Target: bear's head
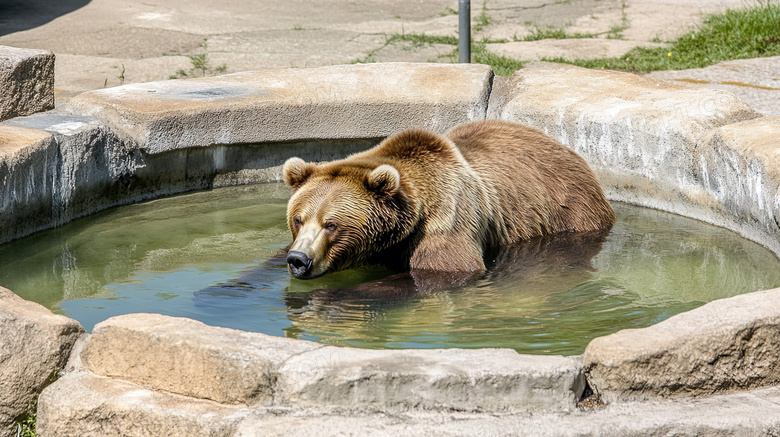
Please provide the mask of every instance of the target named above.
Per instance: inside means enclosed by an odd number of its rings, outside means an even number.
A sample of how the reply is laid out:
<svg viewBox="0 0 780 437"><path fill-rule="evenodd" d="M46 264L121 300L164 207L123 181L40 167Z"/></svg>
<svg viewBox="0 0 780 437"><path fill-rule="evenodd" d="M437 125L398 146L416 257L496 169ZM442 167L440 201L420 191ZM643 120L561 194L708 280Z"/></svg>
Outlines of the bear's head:
<svg viewBox="0 0 780 437"><path fill-rule="evenodd" d="M290 158L284 165L283 173L286 182L293 191L287 210L287 220L293 239L287 258L290 273L297 278L306 279L369 262L375 256L403 240L414 226L413 209L398 170L391 165L366 162L343 161L319 165L304 162L301 158Z"/></svg>

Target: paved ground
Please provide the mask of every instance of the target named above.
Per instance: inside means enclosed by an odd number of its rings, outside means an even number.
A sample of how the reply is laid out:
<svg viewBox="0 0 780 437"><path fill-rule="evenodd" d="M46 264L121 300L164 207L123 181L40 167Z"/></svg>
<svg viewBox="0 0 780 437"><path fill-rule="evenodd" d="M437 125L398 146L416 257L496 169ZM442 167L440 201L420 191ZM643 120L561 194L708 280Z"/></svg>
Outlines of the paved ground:
<svg viewBox="0 0 780 437"><path fill-rule="evenodd" d="M750 105L755 110L767 116L780 116L780 56L774 57L727 61L706 68L677 71L660 71L651 73L650 75L661 79L697 85L709 88L723 90L731 93Z"/></svg>
<svg viewBox="0 0 780 437"><path fill-rule="evenodd" d="M47 49L56 53L56 96L58 104L80 92L123 84L168 79L180 70L191 71L193 64L188 55L204 54L203 41L207 41L207 61L213 69L224 64L226 72L330 65L355 62L384 61L451 62L452 44L420 45L409 43L385 44L389 35L416 33L457 36L457 0L288 0L284 2L232 0L211 1L207 0L57 0L3 0L0 4L0 44L16 47ZM542 56L600 57L620 55L636 45L655 45L658 38L665 41L697 25L703 14L744 5L744 0L695 0L680 2L673 0L489 0L472 2L473 38L507 39L506 43L488 45L490 51L526 60L535 60ZM758 60L758 67L743 68L743 75L725 81L742 83L752 95L780 92L777 63L754 79L763 64ZM515 42L537 27L565 28L568 33L592 33L596 38ZM780 113L780 98L773 97L768 105L760 105L766 113ZM705 79L709 84L722 86L718 77ZM705 80L682 74L681 79Z"/></svg>

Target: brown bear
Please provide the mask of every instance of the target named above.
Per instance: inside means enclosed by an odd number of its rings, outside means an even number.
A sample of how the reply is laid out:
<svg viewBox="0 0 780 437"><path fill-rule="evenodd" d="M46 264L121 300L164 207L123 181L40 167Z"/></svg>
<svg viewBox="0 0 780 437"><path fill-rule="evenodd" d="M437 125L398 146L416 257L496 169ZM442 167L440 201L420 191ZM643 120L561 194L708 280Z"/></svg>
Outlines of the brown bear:
<svg viewBox="0 0 780 437"><path fill-rule="evenodd" d="M466 123L455 127L443 136L419 129L407 130L391 136L372 149L349 156L345 159L317 165L292 157L283 166L284 179L293 191L287 210L288 223L293 239L287 258L289 270L297 279L313 278L329 272L369 263L394 264L415 273L432 272L469 276L486 270L483 257L487 250L522 240L563 232L582 232L609 228L615 221L615 215L591 169L579 155L535 129L521 124L493 120Z"/></svg>

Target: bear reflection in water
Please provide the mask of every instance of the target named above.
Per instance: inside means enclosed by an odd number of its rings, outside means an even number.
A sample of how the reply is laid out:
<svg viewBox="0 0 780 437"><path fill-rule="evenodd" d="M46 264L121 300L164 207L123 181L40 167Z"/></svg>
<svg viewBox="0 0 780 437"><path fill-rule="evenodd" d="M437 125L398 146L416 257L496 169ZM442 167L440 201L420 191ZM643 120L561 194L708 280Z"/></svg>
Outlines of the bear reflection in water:
<svg viewBox="0 0 780 437"><path fill-rule="evenodd" d="M338 316L341 307L359 302L377 309L388 306L394 306L435 293L457 292L464 289L487 288L500 300L502 295L509 300L515 299L518 293L533 295L534 300L544 300L549 294L563 292L592 278L592 259L600 252L609 230L555 234L503 246L488 255L486 262L487 269L482 275L466 277L441 272L414 276L408 272L394 274L382 279L367 282L346 288L314 290L308 293L287 293L284 298L289 309L310 312L329 317ZM492 302L497 306L501 305L497 302Z"/></svg>
<svg viewBox="0 0 780 437"><path fill-rule="evenodd" d="M438 294L457 293L481 288L491 293L491 305L501 307L504 300L507 307L514 306L519 294L537 302L545 300L551 294L565 291L592 278L592 259L600 252L609 230L577 233L561 233L532 239L504 246L486 256L486 271L479 275L466 278L445 273L423 276L424 282L407 271L394 273L390 270L379 270L378 274L384 277L354 284L361 279L361 271L342 272L354 285L330 288L320 288L305 292L288 290L284 294L284 301L296 329L307 330L320 323L344 317L363 317L368 314L405 306L409 302ZM286 251L247 271L236 280L196 292L196 299L208 300L221 296L257 299L264 294L278 294L279 278L286 276L286 281L297 281L287 276ZM359 308L362 316L344 309Z"/></svg>

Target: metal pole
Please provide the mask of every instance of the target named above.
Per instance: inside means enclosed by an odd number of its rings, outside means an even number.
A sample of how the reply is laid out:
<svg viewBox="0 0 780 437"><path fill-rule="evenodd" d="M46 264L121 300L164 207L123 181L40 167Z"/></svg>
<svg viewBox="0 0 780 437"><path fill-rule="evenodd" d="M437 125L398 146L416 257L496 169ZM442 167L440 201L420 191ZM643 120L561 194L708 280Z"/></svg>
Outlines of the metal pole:
<svg viewBox="0 0 780 437"><path fill-rule="evenodd" d="M471 63L471 53L470 42L471 38L470 17L470 0L459 0L459 44L458 48L459 58L459 63Z"/></svg>

